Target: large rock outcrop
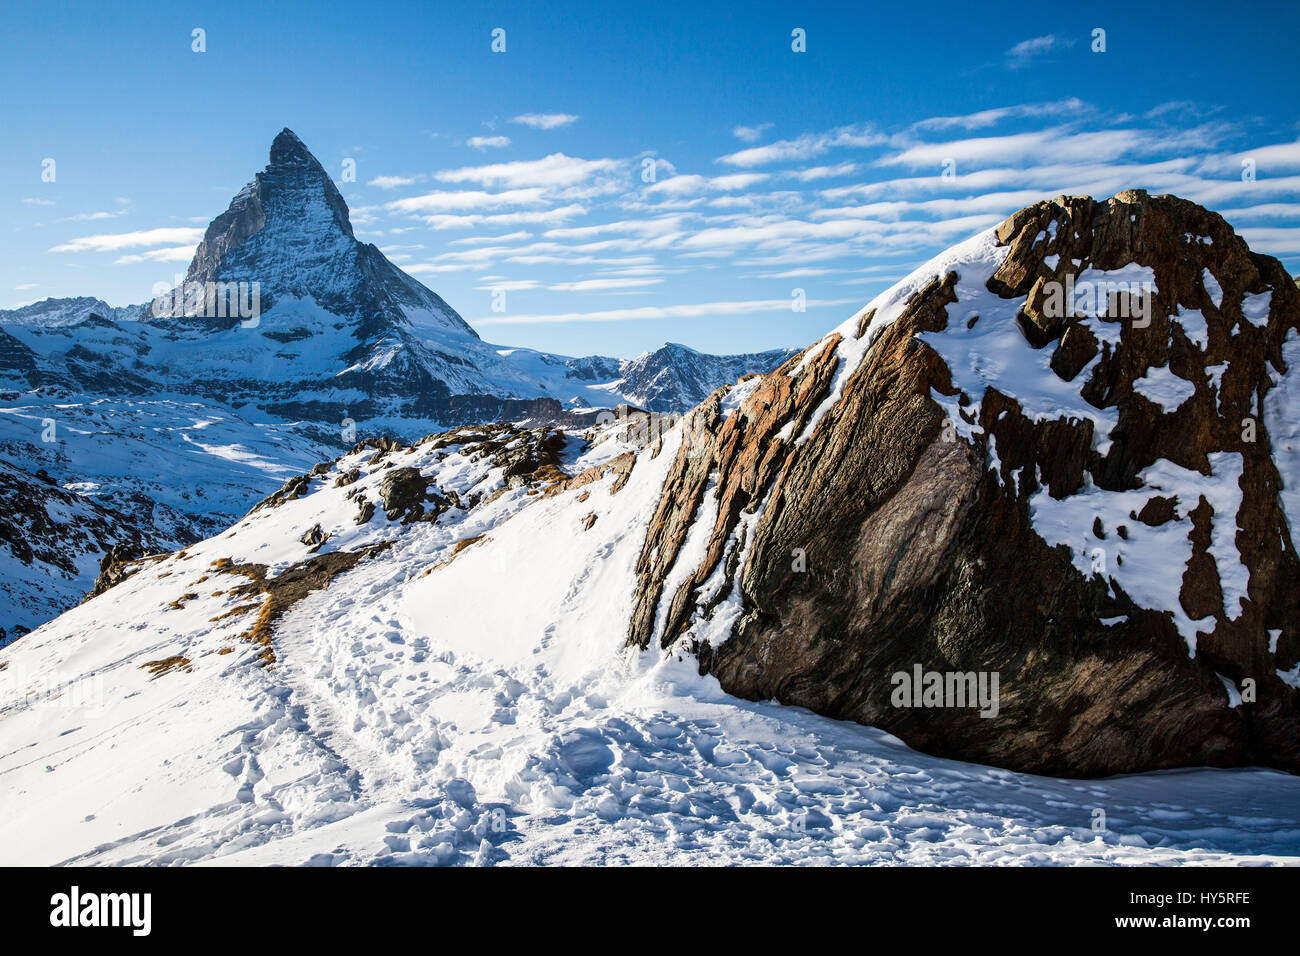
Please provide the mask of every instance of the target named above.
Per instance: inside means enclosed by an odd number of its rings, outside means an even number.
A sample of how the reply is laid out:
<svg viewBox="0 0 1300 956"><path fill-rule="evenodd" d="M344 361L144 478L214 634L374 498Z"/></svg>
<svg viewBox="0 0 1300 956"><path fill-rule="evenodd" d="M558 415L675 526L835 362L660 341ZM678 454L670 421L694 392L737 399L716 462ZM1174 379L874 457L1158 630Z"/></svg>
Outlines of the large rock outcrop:
<svg viewBox="0 0 1300 956"><path fill-rule="evenodd" d="M1133 191L1103 202L1070 197L1037 204L926 265L828 338L733 395L721 389L692 414L642 551L629 644L691 650L729 693L787 703L885 728L921 750L1027 771L1084 776L1181 766L1262 764L1300 772L1300 564L1292 532L1297 524L1295 414L1300 411L1300 291L1275 259L1253 254L1222 218L1185 200ZM960 675L997 683L994 708L937 696L908 700L930 675L961 689Z"/></svg>

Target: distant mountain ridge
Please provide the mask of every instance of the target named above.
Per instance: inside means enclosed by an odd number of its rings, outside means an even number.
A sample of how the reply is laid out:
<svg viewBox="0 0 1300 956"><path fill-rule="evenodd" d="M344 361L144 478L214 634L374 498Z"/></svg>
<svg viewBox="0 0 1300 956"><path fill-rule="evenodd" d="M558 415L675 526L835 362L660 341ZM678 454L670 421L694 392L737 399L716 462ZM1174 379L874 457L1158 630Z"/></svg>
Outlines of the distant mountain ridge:
<svg viewBox="0 0 1300 956"><path fill-rule="evenodd" d="M734 355L714 355L703 353L675 343L667 343L658 349L621 364L618 389L633 403L649 411L679 414L683 408L692 408L702 402L721 384L731 384L746 374L771 371L801 350L795 349L779 349L757 353Z"/></svg>
<svg viewBox="0 0 1300 956"><path fill-rule="evenodd" d="M137 319L146 306L142 305L130 305L122 307L112 307L103 300L88 296L65 298L48 298L12 310L0 310L0 324L44 327L49 328L77 325L94 316L112 321Z"/></svg>

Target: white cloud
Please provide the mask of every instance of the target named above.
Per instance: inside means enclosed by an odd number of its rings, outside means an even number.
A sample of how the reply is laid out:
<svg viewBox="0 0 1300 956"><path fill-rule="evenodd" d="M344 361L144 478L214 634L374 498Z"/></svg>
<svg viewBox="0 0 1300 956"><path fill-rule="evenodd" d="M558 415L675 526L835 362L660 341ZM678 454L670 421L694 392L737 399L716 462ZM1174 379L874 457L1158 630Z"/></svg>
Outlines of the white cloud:
<svg viewBox="0 0 1300 956"><path fill-rule="evenodd" d="M547 287L550 291L573 292L590 292L641 287L662 283L662 278L642 277L627 277L625 278L604 278L583 280L574 282L553 284Z"/></svg>
<svg viewBox="0 0 1300 956"><path fill-rule="evenodd" d="M1258 206L1220 210L1220 214L1229 221L1245 218L1270 219L1300 219L1300 203L1265 203Z"/></svg>
<svg viewBox="0 0 1300 956"><path fill-rule="evenodd" d="M954 128L971 129L985 128L1009 119L1041 117L1045 116L1059 118L1065 113L1084 114L1092 111L1092 107L1080 99L1072 97L1061 101L1032 104L1024 104L990 109L964 115L933 117L912 124L912 130L934 130Z"/></svg>
<svg viewBox="0 0 1300 956"><path fill-rule="evenodd" d="M845 162L832 166L819 166L796 171L792 174L799 180L805 182L828 178L832 178L854 174L859 168L857 164L850 162Z"/></svg>
<svg viewBox="0 0 1300 956"><path fill-rule="evenodd" d="M476 149L503 148L508 147L511 143L511 139L507 136L501 135L485 137L477 136L469 138L465 143L469 146Z"/></svg>
<svg viewBox="0 0 1300 956"><path fill-rule="evenodd" d="M442 264L422 263L424 264L407 265L403 266L403 271L412 275L446 273L458 272L463 271L464 266L460 264Z"/></svg>
<svg viewBox="0 0 1300 956"><path fill-rule="evenodd" d="M1203 171L1239 175L1243 169L1243 163L1252 162L1257 176L1265 176L1270 171L1281 169L1291 170L1300 168L1300 140L1251 148L1237 153L1208 157L1202 166Z"/></svg>
<svg viewBox="0 0 1300 956"><path fill-rule="evenodd" d="M1000 136L980 137L936 143L917 143L897 153L875 160L878 165L901 165L913 168L932 167L937 169L950 160L955 161L957 174L961 175L963 164L985 164L995 162L1018 162L1026 164L1103 162L1127 156L1177 150L1185 153L1215 145L1225 133L1221 127L1201 126L1185 130L1115 129L1085 132L1073 132L1063 127Z"/></svg>
<svg viewBox="0 0 1300 956"><path fill-rule="evenodd" d="M24 204L38 206L51 206L55 204L53 200L38 198L25 198L20 201Z"/></svg>
<svg viewBox="0 0 1300 956"><path fill-rule="evenodd" d="M481 225L490 226L503 226L528 224L545 225L557 225L579 216L586 215L588 208L576 203L544 210L534 211L524 211L486 215L430 215L422 217L427 224L435 229L470 228Z"/></svg>
<svg viewBox="0 0 1300 956"><path fill-rule="evenodd" d="M533 234L523 230L492 237L482 236L467 237L450 241L449 245L477 245L481 244L520 241L530 239Z"/></svg>
<svg viewBox="0 0 1300 956"><path fill-rule="evenodd" d="M1042 36L1022 41L1011 48L1005 54L1007 66L1012 69L1019 69L1028 65L1034 58L1047 54L1060 45L1058 38L1052 34Z"/></svg>
<svg viewBox="0 0 1300 956"><path fill-rule="evenodd" d="M164 227L118 234L101 234L76 238L51 248L50 252L104 252L139 246L156 245L160 243L190 243L197 244L202 238L204 230L200 228Z"/></svg>
<svg viewBox="0 0 1300 956"><path fill-rule="evenodd" d="M1300 228L1247 228L1239 231L1253 251L1280 256L1289 256L1300 255Z"/></svg>
<svg viewBox="0 0 1300 956"><path fill-rule="evenodd" d="M794 139L780 140L761 147L755 147L719 157L717 161L721 163L748 168L778 162L802 161L819 156L834 148L848 147L861 148L873 146L885 142L886 137L865 126L845 126L820 134L805 134Z"/></svg>
<svg viewBox="0 0 1300 956"><path fill-rule="evenodd" d="M439 181L450 183L473 183L485 186L500 186L515 188L531 186L552 187L572 186L586 182L598 174L614 172L622 167L623 163L612 159L585 160L556 152L538 160L527 160L447 170L435 174Z"/></svg>
<svg viewBox="0 0 1300 956"><path fill-rule="evenodd" d="M707 318L749 314L754 312L791 311L791 298L766 300L731 301L663 306L647 306L635 308L549 314L524 314L509 316L497 316L475 320L475 326L506 324L544 324L549 323L623 321L675 318ZM810 307L858 304L858 299L839 299L835 300L807 300L806 305Z"/></svg>
<svg viewBox="0 0 1300 956"><path fill-rule="evenodd" d="M124 214L130 210L123 209L116 212L103 211L91 213L84 213L62 218L57 221L62 222L72 222L95 221L115 218Z"/></svg>
<svg viewBox="0 0 1300 956"><path fill-rule="evenodd" d="M120 257L114 261L114 265L132 264L142 262L188 262L192 259L195 252L195 245L186 245L152 250L137 254L132 254Z"/></svg>
<svg viewBox="0 0 1300 956"><path fill-rule="evenodd" d="M564 127L577 121L579 117L575 115L560 113L530 113L513 117L511 122L529 127L534 129L547 130Z"/></svg>
<svg viewBox="0 0 1300 956"><path fill-rule="evenodd" d="M752 143L757 142L764 132L774 125L771 123L763 123L750 126L738 125L731 131L736 138L745 142Z"/></svg>
<svg viewBox="0 0 1300 956"><path fill-rule="evenodd" d="M497 279L476 287L477 291L525 291L539 288L541 284L538 280L515 280Z"/></svg>
<svg viewBox="0 0 1300 956"><path fill-rule="evenodd" d="M810 278L832 274L838 270L819 268L803 267L780 272L759 274L756 278L775 279Z"/></svg>
<svg viewBox="0 0 1300 956"><path fill-rule="evenodd" d="M715 177L707 177L699 175L678 175L655 183L645 189L646 194L662 194L674 196L684 196L709 191L732 191L746 189L769 178L767 173L739 173Z"/></svg>
<svg viewBox="0 0 1300 956"><path fill-rule="evenodd" d="M603 223L587 226L558 228L549 230L544 234L550 239L566 239L585 240L597 235L613 232L639 236L659 236L678 231L685 219L682 215L673 215L654 219L622 220Z"/></svg>
<svg viewBox="0 0 1300 956"><path fill-rule="evenodd" d="M560 256L530 255L528 256L513 256L507 257L507 261L522 264L535 265L550 264L607 266L649 264L654 262L653 258L648 256L615 258L583 256Z"/></svg>
<svg viewBox="0 0 1300 956"><path fill-rule="evenodd" d="M384 204L384 208L400 213L415 214L464 211L505 206L538 205L546 202L545 191L539 188L505 190L501 192L488 192L480 190L465 190L455 191L437 190L418 196L391 201Z"/></svg>
<svg viewBox="0 0 1300 956"><path fill-rule="evenodd" d="M1170 101L1158 105L1147 111L1144 116L1149 119L1157 118L1171 114L1185 113L1198 114L1199 110L1198 105L1191 101Z"/></svg>
<svg viewBox="0 0 1300 956"><path fill-rule="evenodd" d="M411 177L395 176L379 176L369 181L367 185L376 187L387 190L416 183L416 179Z"/></svg>

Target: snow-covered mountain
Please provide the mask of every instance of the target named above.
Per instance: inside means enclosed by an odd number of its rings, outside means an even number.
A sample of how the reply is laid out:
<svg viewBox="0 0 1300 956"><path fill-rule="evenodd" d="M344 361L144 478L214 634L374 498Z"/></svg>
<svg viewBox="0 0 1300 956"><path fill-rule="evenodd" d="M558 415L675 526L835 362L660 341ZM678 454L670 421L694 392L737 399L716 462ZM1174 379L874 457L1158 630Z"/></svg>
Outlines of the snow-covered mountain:
<svg viewBox="0 0 1300 956"><path fill-rule="evenodd" d="M0 314L0 455L31 478L41 469L64 488L86 494L126 517L146 539L180 545L224 528L287 477L342 451L360 438L394 435L409 439L462 423L505 420L556 421L569 409L592 409L645 400L656 408L685 413L708 391L744 372L768 372L786 353L716 357L674 347L629 361L599 356L575 358L485 343L441 297L390 263L375 246L355 239L346 203L322 166L287 128L272 143L269 163L209 226L179 287L143 306L114 308L95 298L51 299ZM0 585L15 594L40 594L42 577L17 554L0 565ZM46 599L11 607L0 625L21 632L53 607ZM56 591L65 608L94 575L84 570ZM92 553L67 557L78 568L92 568ZM85 537L70 526L65 545L74 550Z"/></svg>
<svg viewBox="0 0 1300 956"><path fill-rule="evenodd" d="M71 298L48 298L16 309L0 310L0 325L29 325L47 327L56 327L78 325L93 316L110 320L130 320L138 318L144 306L140 305L130 305L123 307L112 307L102 300L91 297L75 297Z"/></svg>
<svg viewBox="0 0 1300 956"><path fill-rule="evenodd" d="M773 370L800 350L775 350L752 354L721 356L702 353L676 343L667 343L662 347L620 364L619 379L610 387L623 395L628 402L650 411L681 414L682 409L694 408L721 384L732 384L747 374L763 373Z"/></svg>
<svg viewBox="0 0 1300 956"><path fill-rule="evenodd" d="M149 550L172 549L221 531L287 478L338 452L339 431L243 416L220 404L164 394L93 397L51 384L24 393L0 392L0 457L13 472L12 480L41 494L0 496L0 524L18 530L0 537L0 590L5 596L0 626L11 636L25 632L75 604L92 588L104 550L113 544L134 540ZM33 508L43 508L42 518L32 519ZM98 516L88 524L86 514Z"/></svg>
<svg viewBox="0 0 1300 956"><path fill-rule="evenodd" d="M185 541L159 535L151 524L139 522L136 515L116 510L110 504L61 487L43 469L28 475L0 457L0 499L5 502L0 517L0 605L8 610L0 626L0 647L78 603L88 593L98 574L102 560L114 548L153 552L168 551L180 546Z"/></svg>
<svg viewBox="0 0 1300 956"><path fill-rule="evenodd" d="M53 383L103 394L179 393L238 407L249 405L283 420L336 424L347 416L369 429L414 437L438 427L499 419L559 417L565 407L604 407L645 398L662 410L685 413L708 391L744 372L768 372L786 355L780 351L743 356L708 356L672 345L629 362L598 356L575 358L487 343L437 294L390 263L375 246L355 239L345 201L324 169L296 135L286 128L273 140L269 163L209 226L180 286L139 309L133 318L94 299L50 300L0 315L0 387L22 390Z"/></svg>
<svg viewBox="0 0 1300 956"><path fill-rule="evenodd" d="M1299 762L1300 630L1295 546L1300 292L1274 259L1252 254L1221 218L1180 200L1128 192L1103 203L1076 198L1036 204L924 265L777 371L717 390L682 422L639 415L577 433L488 423L403 443L371 442L290 481L227 531L172 554L124 567L125 579L0 653L0 769L20 809L0 820L4 862L456 863L461 862L1300 862ZM890 703L900 672L999 674L990 714L966 702ZM899 738L929 751L1016 768L990 769L909 750ZM1106 293L1049 306L1060 285ZM1195 768L1173 775L1106 775L1161 767Z"/></svg>

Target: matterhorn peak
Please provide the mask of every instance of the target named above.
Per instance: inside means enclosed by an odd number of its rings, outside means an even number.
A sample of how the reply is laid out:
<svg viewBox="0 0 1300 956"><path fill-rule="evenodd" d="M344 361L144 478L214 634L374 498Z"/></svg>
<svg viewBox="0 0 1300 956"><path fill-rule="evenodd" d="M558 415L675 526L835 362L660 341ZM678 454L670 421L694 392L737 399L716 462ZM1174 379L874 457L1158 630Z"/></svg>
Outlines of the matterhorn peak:
<svg viewBox="0 0 1300 956"><path fill-rule="evenodd" d="M286 127L274 139L271 148L271 165L275 166L297 162L305 162L319 164L299 137L290 129Z"/></svg>
<svg viewBox="0 0 1300 956"><path fill-rule="evenodd" d="M312 302L332 315L349 322L360 340L371 340L393 328L407 326L417 314L422 324L434 323L459 336L478 336L440 297L390 263L376 247L355 239L346 203L327 171L293 131L284 127L271 143L269 164L233 198L227 210L210 223L183 280L184 295L168 292L147 307L145 319L167 319L175 326L208 332L250 323L253 317L240 310L219 308L235 289L241 304L252 303L254 291L260 315L289 301Z"/></svg>

